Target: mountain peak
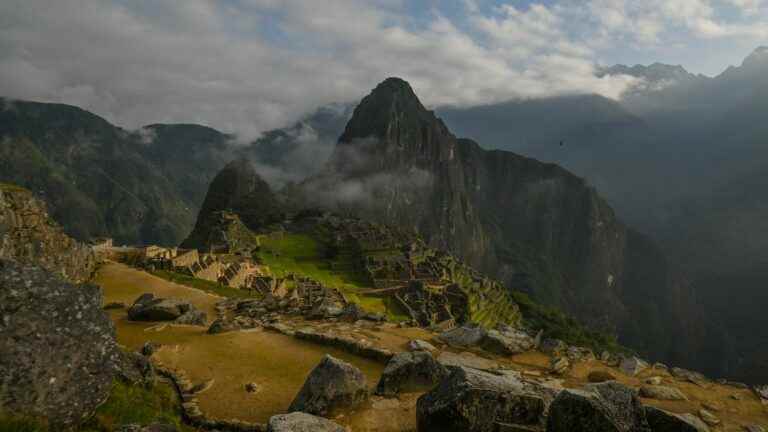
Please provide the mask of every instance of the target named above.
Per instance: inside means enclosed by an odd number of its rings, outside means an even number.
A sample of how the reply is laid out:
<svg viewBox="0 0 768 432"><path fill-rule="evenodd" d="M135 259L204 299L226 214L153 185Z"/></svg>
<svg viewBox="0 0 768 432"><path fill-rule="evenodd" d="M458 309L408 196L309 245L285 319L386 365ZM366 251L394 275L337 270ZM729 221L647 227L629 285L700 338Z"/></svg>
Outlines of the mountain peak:
<svg viewBox="0 0 768 432"><path fill-rule="evenodd" d="M755 66L764 65L768 64L768 46L761 46L757 48L743 61L742 66Z"/></svg>
<svg viewBox="0 0 768 432"><path fill-rule="evenodd" d="M337 170L368 172L386 166L408 166L432 163L452 157L455 140L442 122L433 113L424 107L408 82L402 79L392 77L385 80L376 86L360 103L355 110L338 142L332 163Z"/></svg>
<svg viewBox="0 0 768 432"><path fill-rule="evenodd" d="M383 138L392 132L391 127L394 124L413 123L430 123L436 120L432 114L424 108L409 83L402 79L391 77L378 84L358 105L343 134L339 139L339 143L348 143L354 140L374 137Z"/></svg>

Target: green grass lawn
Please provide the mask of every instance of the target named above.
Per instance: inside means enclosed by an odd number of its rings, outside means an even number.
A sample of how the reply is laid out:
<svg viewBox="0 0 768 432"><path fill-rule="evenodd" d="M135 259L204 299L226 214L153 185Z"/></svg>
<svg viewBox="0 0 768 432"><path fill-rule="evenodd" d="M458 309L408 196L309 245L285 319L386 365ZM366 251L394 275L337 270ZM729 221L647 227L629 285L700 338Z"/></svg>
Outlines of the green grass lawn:
<svg viewBox="0 0 768 432"><path fill-rule="evenodd" d="M385 298L361 295L359 290L372 288L370 281L360 272L356 271L350 256L345 254L341 254L332 259L326 257L321 243L310 235L302 234L286 234L279 238L273 238L265 235L260 238L260 248L257 254L260 261L269 267L271 272L278 277L284 277L291 274L312 278L326 286L339 289L349 300L358 304L368 311L386 314L391 320L398 321L406 318L396 305ZM336 270L332 269L332 265L342 266Z"/></svg>

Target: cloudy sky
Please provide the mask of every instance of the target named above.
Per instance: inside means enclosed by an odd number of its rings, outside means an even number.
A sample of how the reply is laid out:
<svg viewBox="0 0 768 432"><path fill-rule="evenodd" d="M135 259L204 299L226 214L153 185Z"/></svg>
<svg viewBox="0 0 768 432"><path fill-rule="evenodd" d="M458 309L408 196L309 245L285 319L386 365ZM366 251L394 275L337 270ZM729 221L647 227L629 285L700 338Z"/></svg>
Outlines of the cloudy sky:
<svg viewBox="0 0 768 432"><path fill-rule="evenodd" d="M663 62L682 65L694 72L715 75L731 64L737 64L759 45L768 44L768 0L542 0L538 1L460 0L3 0L0 4L0 96L74 104L90 110L128 129L155 122L196 122L252 138L267 129L284 126L322 104L357 100L386 76L399 76L409 80L427 105L474 105L515 98L593 92L616 98L632 79L625 77L595 78L595 64Z"/></svg>

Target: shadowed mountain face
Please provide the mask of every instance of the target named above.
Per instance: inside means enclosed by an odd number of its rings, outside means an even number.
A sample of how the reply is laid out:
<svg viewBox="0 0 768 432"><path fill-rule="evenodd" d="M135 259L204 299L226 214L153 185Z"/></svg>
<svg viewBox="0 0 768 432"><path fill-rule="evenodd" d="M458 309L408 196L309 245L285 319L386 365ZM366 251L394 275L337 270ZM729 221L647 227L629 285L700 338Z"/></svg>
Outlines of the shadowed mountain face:
<svg viewBox="0 0 768 432"><path fill-rule="evenodd" d="M356 108L325 171L302 185L306 198L333 208L340 208L365 217L416 230L434 246L447 249L504 282L509 288L527 291L539 300L560 307L595 327L620 334L629 345L669 360L681 345L671 339L700 329L678 327L677 313L695 317L695 306L686 299L685 287L678 286L661 253L650 241L624 227L604 200L586 182L558 166L533 160L510 152L485 150L472 140L457 139L435 115L423 107L407 82L392 77L379 85Z"/></svg>
<svg viewBox="0 0 768 432"><path fill-rule="evenodd" d="M255 171L250 161L244 158L239 158L225 166L216 176L211 183L196 222L194 229L181 246L187 248L209 249L213 245L225 244L230 240L226 238L230 229L230 224L242 222L249 230L256 231L270 224L282 221L283 217L281 207L270 187ZM238 216L238 222L234 222L232 218L225 217L226 211Z"/></svg>
<svg viewBox="0 0 768 432"><path fill-rule="evenodd" d="M705 305L702 314L717 330L704 337L702 355L692 357L698 369L743 380L755 380L754 365L768 363L768 355L761 332L745 331L744 322L756 324L751 328L764 328L764 323L753 322L766 305L759 293L768 281L760 268L768 251L768 237L764 228L768 213L763 197L768 178L768 124L762 119L768 108L768 48L758 48L740 64L713 78L694 76L679 68L660 65L608 68L608 72L628 74L645 79L645 83L664 83L635 88L619 101L607 101L595 96L575 96L536 101L520 101L481 107L440 110L449 126L461 134L480 138L484 146L515 151L560 165L585 178L603 194L622 219L658 240L678 272L684 272L683 282L695 295L695 302ZM732 310L723 306L723 293L755 301ZM680 316L692 323L696 314Z"/></svg>

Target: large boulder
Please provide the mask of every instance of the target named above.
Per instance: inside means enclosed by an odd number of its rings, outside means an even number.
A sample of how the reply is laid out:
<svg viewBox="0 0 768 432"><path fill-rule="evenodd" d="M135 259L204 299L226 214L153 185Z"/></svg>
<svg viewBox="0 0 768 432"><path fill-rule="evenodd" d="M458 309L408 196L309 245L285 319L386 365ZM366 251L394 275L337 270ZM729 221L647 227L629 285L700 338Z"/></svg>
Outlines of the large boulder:
<svg viewBox="0 0 768 432"><path fill-rule="evenodd" d="M586 385L585 390L565 390L559 393L550 406L546 432L650 432L643 408L635 391L619 383L611 381L603 383Z"/></svg>
<svg viewBox="0 0 768 432"><path fill-rule="evenodd" d="M679 380L683 381L687 381L693 383L702 387L706 387L710 381L704 375L698 372L688 370L681 368L674 367L670 371L671 375Z"/></svg>
<svg viewBox="0 0 768 432"><path fill-rule="evenodd" d="M643 385L640 390L640 395L645 398L660 400L687 400L687 397L678 389L674 387L658 385Z"/></svg>
<svg viewBox="0 0 768 432"><path fill-rule="evenodd" d="M649 367L648 363L641 359L637 357L631 356L633 357L627 357L622 360L620 364L620 368L625 374L630 376L634 376L640 373Z"/></svg>
<svg viewBox="0 0 768 432"><path fill-rule="evenodd" d="M489 432L498 430L501 424L510 427L514 425L525 427L541 425L548 402L553 399L553 391L546 389L535 384L523 381L512 375L490 373L469 368L457 367L431 391L421 396L417 402L417 422L419 432Z"/></svg>
<svg viewBox="0 0 768 432"><path fill-rule="evenodd" d="M537 344L534 338L524 332L502 324L498 329L488 331L484 336L480 342L480 347L487 351L502 355L512 355L524 352L535 348Z"/></svg>
<svg viewBox="0 0 768 432"><path fill-rule="evenodd" d="M0 410L45 419L56 429L73 426L92 415L96 408L108 397L120 356L115 340L114 327L107 314L101 310L102 298L99 288L91 284L73 285L39 267L0 260L0 358Z"/></svg>
<svg viewBox="0 0 768 432"><path fill-rule="evenodd" d="M326 419L312 415L300 412L296 412L288 414L284 414L272 416L269 420L267 427L267 432L346 432L345 428L336 423Z"/></svg>
<svg viewBox="0 0 768 432"><path fill-rule="evenodd" d="M205 313L199 311L188 301L170 298L156 298L152 293L145 293L138 298L128 310L128 316L130 320L137 321L175 321L181 324L187 324L204 325L206 321L206 317Z"/></svg>
<svg viewBox="0 0 768 432"><path fill-rule="evenodd" d="M486 330L475 324L467 324L444 332L437 336L439 340L451 346L464 348L469 347L473 347L479 344L487 334Z"/></svg>
<svg viewBox="0 0 768 432"><path fill-rule="evenodd" d="M709 432L710 428L697 417L691 414L676 414L668 412L664 410L649 406L645 406L645 411L646 417L650 427L653 432Z"/></svg>
<svg viewBox="0 0 768 432"><path fill-rule="evenodd" d="M339 408L355 406L367 399L368 394L366 378L360 370L352 365L327 354L312 371L288 409L289 412L299 411L322 416L328 416Z"/></svg>
<svg viewBox="0 0 768 432"><path fill-rule="evenodd" d="M449 374L448 369L437 361L429 351L417 351L413 352L402 352L392 357L385 368L376 388L376 394L384 396L393 396L402 391L410 391L427 389L431 388Z"/></svg>

